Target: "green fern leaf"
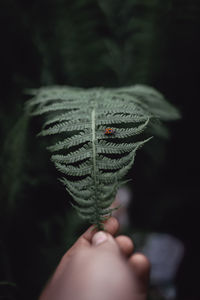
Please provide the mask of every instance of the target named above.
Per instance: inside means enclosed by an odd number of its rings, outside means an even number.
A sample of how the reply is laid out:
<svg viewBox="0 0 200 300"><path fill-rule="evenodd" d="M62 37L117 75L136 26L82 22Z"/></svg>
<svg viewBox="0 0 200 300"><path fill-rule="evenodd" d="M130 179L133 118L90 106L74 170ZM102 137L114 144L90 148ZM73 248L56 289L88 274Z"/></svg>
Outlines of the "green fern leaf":
<svg viewBox="0 0 200 300"><path fill-rule="evenodd" d="M55 144L47 148L53 153L51 159L57 169L65 176L61 180L67 190L72 197L74 201L72 205L77 211L80 216L97 225L98 229L102 228L102 222L111 214L113 210L110 206L114 199L122 180L134 163L136 151L147 142L152 137L146 138L140 136L146 129L151 127L155 129L156 123L151 120L170 120L177 119L179 115L178 111L164 99L160 93L149 87L137 85L135 86L112 89L94 88L90 89L86 89L67 87L46 87L30 91L34 96L27 104L28 111L33 115L46 115L47 119L44 123L43 128L39 135L43 136L54 135L58 136ZM110 135L105 135L104 130L111 127L113 131Z"/></svg>

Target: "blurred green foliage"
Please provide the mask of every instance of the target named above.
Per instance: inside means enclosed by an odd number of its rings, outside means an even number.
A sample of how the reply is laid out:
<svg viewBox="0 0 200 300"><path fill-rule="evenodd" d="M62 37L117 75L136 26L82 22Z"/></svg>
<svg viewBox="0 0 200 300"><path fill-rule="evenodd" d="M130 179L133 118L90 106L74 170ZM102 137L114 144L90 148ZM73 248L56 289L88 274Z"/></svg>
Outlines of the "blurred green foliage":
<svg viewBox="0 0 200 300"><path fill-rule="evenodd" d="M152 0L45 0L41 1L11 0L0 0L1 68L1 93L0 130L1 144L0 155L1 178L0 195L0 283L0 294L3 299L36 299L41 289L57 264L61 256L87 226L81 222L70 208L66 193L60 184L55 184L56 174L45 149L45 142L34 138L40 127L39 120L30 121L22 111L26 97L22 92L27 88L37 88L42 85L61 84L84 87L103 86L108 87L144 83L155 86L177 105L189 120L173 127L173 134L169 143L164 139L154 141L145 152L139 154L132 176L134 180L136 200L134 206L130 211L133 226L145 230L165 230L180 236L187 244L188 234L180 220L186 221L180 210L180 202L189 215L188 197L199 184L195 176L197 148L193 147L193 151L189 162L185 161L185 155L191 152L189 145L185 145L185 135L189 134L192 141L195 137L190 126L190 122L197 127L194 110L188 112L188 98L195 105L195 98L198 94L199 52L198 36L200 25L200 3L196 0L168 0L164 1ZM193 175L190 183L185 173ZM128 232L134 231L132 226ZM191 223L191 229L196 227Z"/></svg>

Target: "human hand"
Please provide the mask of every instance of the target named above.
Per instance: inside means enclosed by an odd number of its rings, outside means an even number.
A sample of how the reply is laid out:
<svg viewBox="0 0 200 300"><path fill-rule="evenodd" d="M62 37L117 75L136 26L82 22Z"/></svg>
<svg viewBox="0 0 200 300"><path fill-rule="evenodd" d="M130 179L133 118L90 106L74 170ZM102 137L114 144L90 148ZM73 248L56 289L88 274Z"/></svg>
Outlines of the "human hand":
<svg viewBox="0 0 200 300"><path fill-rule="evenodd" d="M112 217L105 222L105 232L95 232L93 225L86 231L66 253L61 260L55 272L42 293L39 300L128 300L146 300L150 266L146 257L141 254L133 254L134 246L130 238L123 236L113 237L119 229L119 222Z"/></svg>

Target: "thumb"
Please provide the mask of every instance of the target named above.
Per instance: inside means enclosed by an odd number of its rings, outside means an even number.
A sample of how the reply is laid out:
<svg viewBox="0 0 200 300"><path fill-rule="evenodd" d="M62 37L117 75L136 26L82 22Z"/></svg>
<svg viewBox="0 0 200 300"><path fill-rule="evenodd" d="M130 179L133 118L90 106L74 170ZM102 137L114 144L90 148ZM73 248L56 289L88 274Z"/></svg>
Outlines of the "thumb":
<svg viewBox="0 0 200 300"><path fill-rule="evenodd" d="M100 247L109 250L109 249L113 251L119 252L120 251L119 247L117 243L111 234L108 233L103 231L97 231L99 232L95 233L92 239L92 246L96 247L94 248Z"/></svg>

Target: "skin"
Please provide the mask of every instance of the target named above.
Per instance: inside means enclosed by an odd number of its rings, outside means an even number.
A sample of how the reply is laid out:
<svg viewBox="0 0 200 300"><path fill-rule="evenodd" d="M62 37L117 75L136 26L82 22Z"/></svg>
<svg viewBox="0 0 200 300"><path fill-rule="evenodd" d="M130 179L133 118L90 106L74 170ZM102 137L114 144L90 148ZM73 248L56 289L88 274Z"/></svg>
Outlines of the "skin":
<svg viewBox="0 0 200 300"><path fill-rule="evenodd" d="M134 245L132 241L129 237L123 235L115 237L119 227L119 222L113 216L105 222L105 232L96 232L92 226L86 231L64 255L50 280L47 284L38 300L129 300L146 300L147 294L150 266L148 259L143 254L133 254L134 249Z"/></svg>

